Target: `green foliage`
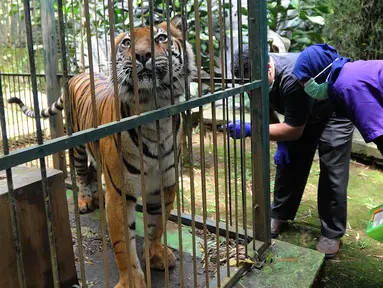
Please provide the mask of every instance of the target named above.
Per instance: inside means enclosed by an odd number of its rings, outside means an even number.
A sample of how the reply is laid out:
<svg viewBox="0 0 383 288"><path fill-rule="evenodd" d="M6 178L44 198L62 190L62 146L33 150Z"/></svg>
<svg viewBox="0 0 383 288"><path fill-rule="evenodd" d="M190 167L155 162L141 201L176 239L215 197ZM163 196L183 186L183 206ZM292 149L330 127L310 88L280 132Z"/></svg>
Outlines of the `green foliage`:
<svg viewBox="0 0 383 288"><path fill-rule="evenodd" d="M290 0L289 5L282 5L282 1L268 0L267 2L268 16L268 25L271 30L275 31L282 36L291 39L291 46L290 51L301 51L308 46L315 43L323 43L325 40L323 33L323 29L325 25L325 18L333 12L328 6L328 0Z"/></svg>
<svg viewBox="0 0 383 288"><path fill-rule="evenodd" d="M209 36L209 12L206 0L187 1L175 0L170 2L168 7L166 2L161 0L153 0L153 6L154 14L153 18L155 24L163 21L172 16L180 14L183 9L188 25L187 37L195 50L200 49L203 70L209 72L212 60L215 67L219 67L217 60L220 55L220 49L223 44L223 39L220 39L220 16L226 18L227 23L231 14L236 22L239 15L233 15L233 4L227 1L221 8L219 1L212 1L211 14L213 32ZM291 40L291 51L300 51L310 44L326 41L323 36L324 18L333 11L327 6L327 2L336 0L290 0L290 2L267 0L268 16L268 26L281 35ZM72 73L76 73L80 70L77 64L81 61L75 51L85 50L80 58L86 56L87 52L83 46L86 42L87 34L85 27L84 2L80 0L64 1L62 9L65 21L67 54ZM110 22L108 14L108 0L96 0L89 3L90 26L91 36L97 36L97 38L110 40ZM129 30L129 10L125 1L113 0L114 23L113 32L118 33ZM133 18L134 26L149 25L149 1L136 0L133 4ZM37 0L31 10L34 36L41 32L40 4ZM23 21L22 0L14 0L12 5L5 11L0 11L7 17L18 15L18 20ZM247 42L248 31L247 18L248 11L246 7L242 7L240 11L242 15L242 30L243 42ZM200 45L197 45L196 19L196 12L200 20ZM224 32L226 36L238 38L238 31L231 31L227 24ZM212 42L215 59L210 59L209 51ZM56 21L58 21L58 10L57 3L55 0ZM41 46L41 37L35 37L35 42ZM219 69L215 69L215 73L219 75Z"/></svg>
<svg viewBox="0 0 383 288"><path fill-rule="evenodd" d="M345 56L355 59L383 59L383 1L379 0L330 0L330 8L335 12L326 18L327 22L326 37L329 43L338 49Z"/></svg>

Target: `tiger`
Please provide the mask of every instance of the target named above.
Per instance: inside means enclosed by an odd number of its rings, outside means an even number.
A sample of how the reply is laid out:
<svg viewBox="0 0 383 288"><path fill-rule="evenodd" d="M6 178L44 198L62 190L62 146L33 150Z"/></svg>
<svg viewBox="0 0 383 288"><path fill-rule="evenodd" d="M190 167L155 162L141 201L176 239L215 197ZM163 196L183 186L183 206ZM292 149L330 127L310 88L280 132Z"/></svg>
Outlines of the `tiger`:
<svg viewBox="0 0 383 288"><path fill-rule="evenodd" d="M174 156L174 148L180 161L182 130L182 116L175 114L175 133L172 128L172 116L159 120L160 134L160 149L157 143L155 122L141 126L144 170L140 169L138 134L137 128L121 132L122 169L124 177L121 176L119 152L117 148L117 135L102 138L99 142L102 171L106 185L105 200L105 207L110 238L119 272L119 281L115 288L129 287L129 279L135 288L147 287L136 249L136 221L135 208L138 197L145 193L148 218L147 223L149 246L150 268L165 270L165 252L168 257L168 269L176 266L176 259L170 248L162 246L161 239L164 229L162 222L160 175L162 174L167 220L173 207L177 182L175 171L175 162L180 167ZM116 121L115 101L113 85L117 82L119 94L117 99L120 103L119 116L123 118L136 115L134 91L132 53L136 54L137 82L140 104L139 104L140 113L171 105L171 90L173 90L174 103L178 103L196 73L195 55L191 45L183 36L185 27L182 16L175 16L170 21L170 31L165 22L153 26L155 65L153 70L152 61L150 27L134 27L135 50L132 52L132 42L130 33L121 33L115 38L116 56L116 80L112 73L102 74L94 74L94 80L98 125ZM80 212L86 213L94 209L97 198L97 173L95 161L96 145L94 141L74 148L75 167L79 191L78 200ZM92 109L90 73L82 73L72 77L69 81L69 100L72 113L71 117L74 132L93 127L93 113ZM62 111L65 106L65 98L63 94L59 99L49 107L40 111L40 117L48 118ZM123 203L121 195L124 190L126 194L128 227L130 239L126 243L123 221ZM35 117L35 113L18 98L12 98L7 102L19 105L23 113L29 117ZM132 280L128 277L128 264L126 256L126 244L130 247L131 274ZM141 171L145 174L145 191L141 191ZM169 71L169 56L172 60L172 83ZM152 94L155 88L157 92L157 104ZM158 159L160 151L162 167L160 172ZM154 88L152 80L155 72L156 83ZM176 147L174 147L173 134L176 138ZM171 56L169 52L169 44L171 48Z"/></svg>

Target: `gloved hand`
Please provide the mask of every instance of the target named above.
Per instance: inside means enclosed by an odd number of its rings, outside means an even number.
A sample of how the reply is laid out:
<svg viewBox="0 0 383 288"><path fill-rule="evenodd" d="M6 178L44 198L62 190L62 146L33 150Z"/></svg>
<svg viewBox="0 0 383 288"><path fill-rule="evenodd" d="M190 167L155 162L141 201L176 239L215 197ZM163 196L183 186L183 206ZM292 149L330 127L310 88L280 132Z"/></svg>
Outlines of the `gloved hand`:
<svg viewBox="0 0 383 288"><path fill-rule="evenodd" d="M289 155L288 151L288 147L282 142L277 142L277 148L276 152L274 156L274 162L278 167L278 168L282 169L286 166L285 165L290 163Z"/></svg>
<svg viewBox="0 0 383 288"><path fill-rule="evenodd" d="M238 139L243 138L250 136L251 136L251 124L246 122L244 124L244 132L245 136L241 135L242 129L240 120L237 120L235 123L231 122L227 125L228 132L230 137L234 139Z"/></svg>

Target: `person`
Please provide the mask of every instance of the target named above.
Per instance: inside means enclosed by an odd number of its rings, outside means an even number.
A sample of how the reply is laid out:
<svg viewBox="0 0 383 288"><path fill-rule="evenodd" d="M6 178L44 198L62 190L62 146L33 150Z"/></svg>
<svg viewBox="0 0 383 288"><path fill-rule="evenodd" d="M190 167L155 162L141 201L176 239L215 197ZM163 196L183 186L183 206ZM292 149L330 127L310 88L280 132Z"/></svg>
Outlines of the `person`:
<svg viewBox="0 0 383 288"><path fill-rule="evenodd" d="M269 124L270 141L277 141L277 149L273 159L277 165L275 178L274 195L271 214L271 233L273 238L277 237L285 226L288 220L294 220L304 191L317 147L319 151L320 167L320 172L318 188L318 209L321 225L321 236L317 244L317 250L321 251L329 258L335 256L340 247L340 238L345 234L346 228L347 204L347 190L349 174L349 166L354 125L347 119L336 115L331 100L318 101L308 96L292 71L300 53L269 53L268 68L269 99L270 107L279 113L285 115L282 123ZM241 137L251 136L251 123L244 123L245 136L241 134L241 122L228 123L228 132L231 137L236 139ZM244 45L243 63L244 71L248 76L248 46ZM234 65L235 76L239 76L238 53L235 54ZM339 56L331 52L322 57L332 58ZM321 75L317 81L325 81L325 76Z"/></svg>
<svg viewBox="0 0 383 288"><path fill-rule="evenodd" d="M328 53L329 46L316 44L308 47L300 54L293 69L293 74L297 77L307 94L311 97L318 100L322 100L330 98L333 102L338 112L351 120L360 132L366 143L374 142L383 156L383 60L359 60L352 62L349 58L339 57L332 59L328 58L327 61L321 61L325 53ZM327 82L317 83L317 76L326 72L328 70ZM311 69L314 67L318 67L318 69Z"/></svg>

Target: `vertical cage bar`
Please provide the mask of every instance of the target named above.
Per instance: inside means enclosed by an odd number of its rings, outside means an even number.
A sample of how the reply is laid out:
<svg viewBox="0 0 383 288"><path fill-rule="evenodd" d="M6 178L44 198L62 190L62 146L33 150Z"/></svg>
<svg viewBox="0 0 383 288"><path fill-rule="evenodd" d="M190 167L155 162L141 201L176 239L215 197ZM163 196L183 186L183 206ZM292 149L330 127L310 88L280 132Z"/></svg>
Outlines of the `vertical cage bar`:
<svg viewBox="0 0 383 288"><path fill-rule="evenodd" d="M24 128L19 126L20 124L23 125L23 118L21 113L17 113L18 115L18 126L19 138L22 146L23 144L24 146ZM14 52L17 54L16 59L16 65L17 69L16 71L17 73L21 73L24 71L18 71L20 62L19 61L22 51L20 51L20 47L17 46L17 50ZM18 12L17 15L17 25L16 23L17 29L17 34L16 41L18 37L19 44L21 43L20 30L20 12ZM17 89L19 96L18 94L19 98L21 96L21 92L20 81L19 76L15 76L17 79ZM19 1L16 2L17 10L20 11L20 8ZM20 134L20 129L21 127L21 132Z"/></svg>
<svg viewBox="0 0 383 288"><path fill-rule="evenodd" d="M14 139L16 140L16 139L20 141L21 139L20 126L19 119L20 113L16 111L15 110L12 114L15 120L14 121L12 127ZM16 91L17 93L17 91L15 78L17 77L13 75L11 79L12 79L13 89L12 88L14 97L17 97ZM16 54L15 57L16 59ZM15 127L16 124L16 129ZM15 71L14 69L13 71Z"/></svg>
<svg viewBox="0 0 383 288"><path fill-rule="evenodd" d="M94 6L94 16L95 36L96 44L97 58L98 72L101 72L101 68L100 53L99 41L98 26L97 8L98 0L94 0L93 4Z"/></svg>
<svg viewBox="0 0 383 288"><path fill-rule="evenodd" d="M194 287L197 287L197 276L196 253L196 247L195 212L195 190L194 183L193 156L192 133L191 114L191 110L186 110L186 125L184 125L187 131L186 137L188 141L187 145L188 153L188 158L190 178L191 209L192 227L192 236L193 270L193 281ZM186 32L187 28L186 13L186 1L181 1L181 13L183 21L183 37L186 42ZM190 101L190 92L188 87L186 86L185 95L186 101ZM198 6L198 1L193 3L197 3L194 8L196 17L199 15ZM184 41L183 46L186 52L186 45ZM199 70L199 67L197 65L197 70ZM200 87L200 83L198 86ZM186 85L186 79L185 82Z"/></svg>
<svg viewBox="0 0 383 288"><path fill-rule="evenodd" d="M107 28L106 30L104 26L104 32L105 48L105 54L108 55L109 55L108 52L108 47L107 38L108 40L107 33ZM106 10L107 10L106 8L108 4L105 3L105 0L102 0L103 8L103 19L106 19Z"/></svg>
<svg viewBox="0 0 383 288"><path fill-rule="evenodd" d="M72 26L73 30L72 32L74 36L73 41L72 39L73 43L74 59L77 66L78 61L77 56L76 38L76 24L75 20L74 5L74 1L77 1L75 0L71 0L71 6L72 22ZM73 70L69 69L69 70L73 72ZM81 21L80 23L80 28L81 26ZM81 13L80 16L81 17L82 17Z"/></svg>
<svg viewBox="0 0 383 288"><path fill-rule="evenodd" d="M79 2L79 6L80 22L79 20L80 28L80 59L81 67L80 72L84 72L86 71L85 66L85 59L84 46L84 42L83 19L84 15L83 10L83 4L82 6L80 0ZM91 56L89 55L88 55L89 57Z"/></svg>
<svg viewBox="0 0 383 288"><path fill-rule="evenodd" d="M234 152L233 170L235 174L234 181L236 181L236 159L235 154L236 156L236 151L234 148L236 143L233 140L233 151L231 151L230 139L229 134L227 134L228 150L228 160L229 166L228 164L229 197L229 203L232 203L233 199L232 198L232 191L233 189L232 184L231 157ZM235 84L234 77L234 66L233 62L234 56L233 49L234 51L233 30L233 19L232 0L229 0L229 25L230 37L231 65L232 87L234 88ZM234 100L235 96L232 96L230 100L227 98L228 103L227 108L227 122L229 122L229 102L231 99L233 110L234 108ZM230 212L230 225L233 226L233 219L232 221L233 216L232 205L229 206ZM235 115L231 121L235 124ZM236 191L234 188L234 194Z"/></svg>
<svg viewBox="0 0 383 288"><path fill-rule="evenodd" d="M183 254L182 236L181 213L181 204L180 200L179 177L179 169L178 171L179 163L179 155L178 149L180 149L177 144L176 125L176 115L173 115L172 118L173 142L174 151L173 155L174 159L175 177L176 181L177 221L178 227L179 249L179 254L180 276L180 284L181 288L185 287L184 286L184 277ZM173 71L172 50L173 36L171 32L170 34L171 29L170 24L171 13L170 8L171 4L170 0L166 0L166 8L167 28L169 40L168 49L169 72L170 84L171 103L173 106L175 102L174 98L173 79ZM184 68L184 73L186 77L188 63L187 62L185 43L186 39L184 37L184 50L183 59L185 59ZM177 117L182 117L179 113ZM188 90L187 86L184 88Z"/></svg>
<svg viewBox="0 0 383 288"><path fill-rule="evenodd" d="M268 84L267 71L268 54L267 49L266 2L261 0L249 1L249 55L255 55L251 59L251 80L262 79L262 88L251 91L252 129L252 155L254 155L252 165L253 199L252 197L253 219L253 238L265 242L260 250L266 249L271 244L270 217L270 185L269 176L270 172L269 153L269 108L267 88ZM253 240L253 249L255 249L255 243Z"/></svg>
<svg viewBox="0 0 383 288"><path fill-rule="evenodd" d="M141 188L141 192L143 208L144 232L144 251L146 266L145 264L146 272L146 284L148 288L152 287L151 286L151 281L150 258L148 228L147 199L145 191L145 183L143 155L142 128L140 125L137 129L139 149L140 174ZM132 74L134 83L133 88L134 97L135 101L135 106L136 114L138 115L141 113L137 81L138 77L137 72L136 57L136 53L131 53L132 61L132 67L133 65ZM128 11L129 23L131 42L131 50L135 52L135 41L133 8L133 4L131 0L128 0Z"/></svg>
<svg viewBox="0 0 383 288"><path fill-rule="evenodd" d="M30 5L29 0L24 0L24 9L26 29L27 42L29 59L33 93L35 118L36 122L37 141L40 146L43 142L43 139L40 122L40 111L39 107L37 86L36 75L36 71L33 46L32 30L30 14ZM49 245L50 251L53 279L53 284L55 288L58 288L60 285L57 261L55 238L52 223L52 218L51 195L47 191L46 167L44 158L40 158L40 168L42 180L42 188L44 199L45 208L47 224Z"/></svg>
<svg viewBox="0 0 383 288"><path fill-rule="evenodd" d="M209 265L207 233L207 225L206 221L207 217L207 198L206 191L207 193L206 182L205 157L205 145L204 140L205 136L205 132L204 113L203 106L199 106L200 128L200 149L201 181L202 202L203 216L203 230L204 252L204 261L206 273L205 274L206 287L210 286L209 285ZM202 67L201 50L201 41L200 36L201 30L199 13L198 9L199 5L199 0L194 0L195 18L196 40L196 55L197 73L198 93L198 97L202 97L202 92L201 69L198 67ZM192 163L189 165L193 165Z"/></svg>
<svg viewBox="0 0 383 288"><path fill-rule="evenodd" d="M62 60L63 80L64 88L63 90L65 102L65 113L67 132L68 137L73 134L72 112L70 106L69 90L68 79L68 71L66 53L65 33L64 28L63 11L62 9L63 5L62 0L58 0L59 31L60 35L59 37L60 41L61 55ZM76 181L75 168L74 161L74 149L70 147L69 151L69 155L70 175L72 184L75 220L78 248L80 271L81 278L83 285L83 287L87 288L87 283L85 273L85 262L83 253L82 238L80 220L79 212L78 195L78 189Z"/></svg>
<svg viewBox="0 0 383 288"><path fill-rule="evenodd" d="M160 173L159 177L160 187L162 220L163 232L163 238L165 253L164 251L165 273L165 287L169 287L169 279L168 254L166 250L167 248L167 237L166 224L167 220L166 218L165 195L163 181L163 168L162 163L163 153L161 147L160 125L160 121L158 119L156 122L156 128L158 159L158 165ZM156 67L155 62L156 54L155 56L154 37L154 5L153 1L149 1L149 23L150 27L151 49L151 62L152 68L153 96L155 103L155 109L159 109L157 90ZM169 22L170 18L166 20Z"/></svg>
<svg viewBox="0 0 383 288"><path fill-rule="evenodd" d="M216 225L216 229L217 265L216 280L217 278L217 287L221 287L220 266L220 239L219 228L220 218L219 195L218 172L218 166L217 135L216 112L216 103L212 101L211 105L212 115L212 123L213 145L213 152L214 174L214 185L215 195ZM212 8L212 0L207 0L208 18L209 43L209 47L210 69L209 68L210 75L210 88L211 94L215 92L214 74L215 63L215 59L213 41L213 33ZM201 159L203 161L205 160Z"/></svg>
<svg viewBox="0 0 383 288"><path fill-rule="evenodd" d="M106 221L105 217L104 196L102 185L101 170L102 170L101 163L100 144L100 140L94 141L96 163L97 177L97 192L99 201L100 213L101 231L102 237L104 268L105 279L105 283L106 287L110 286L109 272L108 265L108 259L106 241ZM92 106L92 114L93 126L95 129L98 125L98 114L96 101L93 62L92 43L90 27L90 15L89 0L85 0L84 2L86 31L89 69Z"/></svg>
<svg viewBox="0 0 383 288"><path fill-rule="evenodd" d="M16 256L18 276L19 287L26 287L22 251L20 236L20 232L16 208L16 202L13 188L13 184L12 173L11 169L6 169L7 182L8 186L8 198L9 206L11 213L12 230L15 250ZM0 120L2 136L3 145L3 149L4 155L9 154L9 149L6 125L4 103L1 72L0 75Z"/></svg>
<svg viewBox="0 0 383 288"><path fill-rule="evenodd" d="M247 258L247 253L247 221L246 196L246 159L245 142L245 138L241 136L240 143L240 151L241 173L241 185L242 205L243 221L243 225L245 240L245 254ZM242 23L242 8L241 3L239 0L237 3L238 29L238 38L239 54L238 52L239 60L239 72L240 84L244 85L243 56L243 46ZM240 110L241 130L241 134L244 135L245 131L244 127L245 123L244 93L240 93Z"/></svg>
<svg viewBox="0 0 383 288"><path fill-rule="evenodd" d="M27 130L28 132L27 144L28 146L31 145L31 139L30 135L32 135L30 127L29 119L26 119ZM27 97L26 93L27 89L27 86L28 80L25 80L29 78L22 76L22 80L24 91L23 99L26 99Z"/></svg>
<svg viewBox="0 0 383 288"><path fill-rule="evenodd" d="M44 49L43 49L45 61L45 81L47 93L47 99L48 105L55 102L60 96L60 89L57 77L58 61L57 43L54 5L53 1L49 0L40 0L40 8L41 18L42 34ZM51 139L64 135L63 120L62 114L59 113L49 118L49 122ZM67 175L64 151L56 154L52 155L53 159L53 167L64 172L64 179Z"/></svg>
<svg viewBox="0 0 383 288"><path fill-rule="evenodd" d="M226 90L226 83L225 78L227 74L227 70L226 45L226 39L225 6L225 0L223 0L223 4L220 0L218 0L219 8L219 13L220 41L221 39L220 52L221 64L222 90ZM227 170L228 166L227 151L227 144L224 137L223 139L223 147L224 171L224 187L225 199L224 203L225 207L225 228L226 251L226 271L227 277L230 277L229 249L229 228L228 205L229 207L228 198L228 187L227 183L228 177ZM222 120L225 121L226 117L226 107L228 98L224 98L222 101ZM223 135L226 135L226 125L223 125Z"/></svg>

